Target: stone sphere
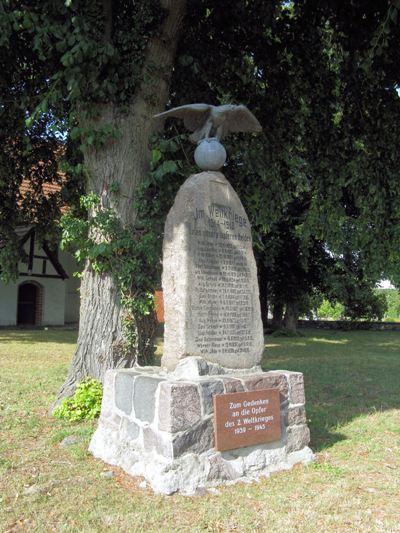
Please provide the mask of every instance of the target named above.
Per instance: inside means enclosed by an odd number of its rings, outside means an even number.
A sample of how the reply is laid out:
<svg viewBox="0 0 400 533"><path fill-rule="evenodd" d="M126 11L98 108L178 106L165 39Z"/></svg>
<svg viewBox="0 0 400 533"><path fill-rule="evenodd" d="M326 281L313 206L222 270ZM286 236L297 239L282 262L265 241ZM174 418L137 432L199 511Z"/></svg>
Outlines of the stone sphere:
<svg viewBox="0 0 400 533"><path fill-rule="evenodd" d="M223 145L215 138L211 138L202 140L196 149L194 155L195 161L199 168L203 170L218 170L224 165L227 156L226 151Z"/></svg>

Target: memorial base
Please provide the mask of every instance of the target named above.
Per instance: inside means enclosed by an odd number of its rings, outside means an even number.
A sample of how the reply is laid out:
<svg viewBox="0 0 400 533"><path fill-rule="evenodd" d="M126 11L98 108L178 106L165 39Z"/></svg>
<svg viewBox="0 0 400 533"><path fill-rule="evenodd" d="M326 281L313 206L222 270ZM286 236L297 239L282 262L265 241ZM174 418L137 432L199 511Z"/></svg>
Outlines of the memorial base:
<svg viewBox="0 0 400 533"><path fill-rule="evenodd" d="M313 460L313 452L308 448L309 430L306 423L303 374L297 372L279 371L263 372L259 366L248 370L229 370L195 357L181 360L174 372L166 373L158 367L141 367L123 370L111 370L106 373L101 414L98 427L91 441L89 449L95 457L120 467L133 476L144 476L156 493L171 494L178 491L189 495L201 488L214 487L220 484L257 479L274 471L288 469L298 463L307 463ZM213 395L218 394L260 390L278 388L280 395L281 438L277 441L220 452L216 450L213 421Z"/></svg>

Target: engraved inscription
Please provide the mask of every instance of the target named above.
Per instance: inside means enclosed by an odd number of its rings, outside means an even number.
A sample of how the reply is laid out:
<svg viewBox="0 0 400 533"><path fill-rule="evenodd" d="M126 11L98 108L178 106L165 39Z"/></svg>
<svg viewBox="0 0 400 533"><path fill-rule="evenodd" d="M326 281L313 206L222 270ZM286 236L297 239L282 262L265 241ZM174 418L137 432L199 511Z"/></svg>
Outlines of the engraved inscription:
<svg viewBox="0 0 400 533"><path fill-rule="evenodd" d="M252 247L250 223L238 196L224 176L217 172L206 172L190 176L181 187L166 220L163 247L163 270L162 281L165 313L164 348L161 364L164 369L173 370L180 359L192 356L198 356L227 368L251 368L260 362L264 345L256 267Z"/></svg>
<svg viewBox="0 0 400 533"><path fill-rule="evenodd" d="M197 320L195 324L194 339L200 354L221 354L250 353L252 345L252 337L251 333L252 313L250 274L246 253L251 241L248 220L234 211L230 206L212 203L205 209L195 209L190 224L190 229L194 279L192 309L196 314Z"/></svg>
<svg viewBox="0 0 400 533"><path fill-rule="evenodd" d="M216 449L221 451L279 440L281 435L280 416L280 398L278 389L265 389L256 391L218 395L214 395L214 422Z"/></svg>

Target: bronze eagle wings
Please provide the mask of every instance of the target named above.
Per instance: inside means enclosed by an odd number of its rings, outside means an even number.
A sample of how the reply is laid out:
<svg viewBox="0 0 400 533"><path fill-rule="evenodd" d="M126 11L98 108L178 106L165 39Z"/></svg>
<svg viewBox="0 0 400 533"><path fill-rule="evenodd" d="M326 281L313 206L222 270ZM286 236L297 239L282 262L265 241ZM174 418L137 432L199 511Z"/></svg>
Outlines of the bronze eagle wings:
<svg viewBox="0 0 400 533"><path fill-rule="evenodd" d="M214 137L220 140L230 133L241 132L260 132L262 128L259 122L246 106L242 105L225 105L217 106L201 103L189 104L177 107L156 115L154 118L167 117L173 117L182 119L186 128L191 131L190 140L196 144L207 138Z"/></svg>

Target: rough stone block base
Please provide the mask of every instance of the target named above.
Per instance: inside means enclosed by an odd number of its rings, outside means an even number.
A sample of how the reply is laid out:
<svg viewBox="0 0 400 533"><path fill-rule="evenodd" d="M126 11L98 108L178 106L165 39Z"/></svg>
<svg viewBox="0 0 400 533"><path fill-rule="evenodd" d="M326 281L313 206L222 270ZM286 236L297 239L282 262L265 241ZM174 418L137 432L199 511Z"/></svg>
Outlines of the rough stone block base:
<svg viewBox="0 0 400 533"><path fill-rule="evenodd" d="M314 458L308 446L310 435L306 424L303 374L297 372L283 371L262 372L260 368L232 371L207 362L200 358L188 358L180 363L173 373L162 372L159 367L146 367L108 371L105 378L102 408L98 427L91 441L89 449L95 456L110 464L119 466L132 475L144 476L155 492L169 494L179 491L189 495L202 487L211 487L223 483L257 478L277 470L289 469L296 463L308 463ZM214 449L213 410L213 394L249 391L278 387L281 395L281 440L267 444L220 452Z"/></svg>

